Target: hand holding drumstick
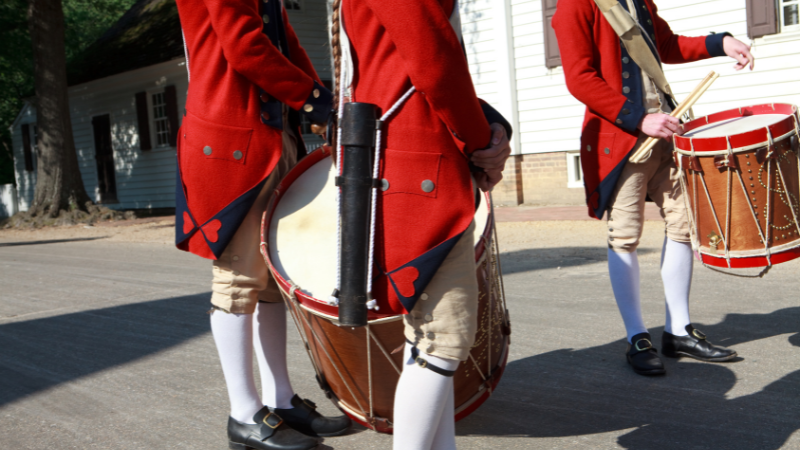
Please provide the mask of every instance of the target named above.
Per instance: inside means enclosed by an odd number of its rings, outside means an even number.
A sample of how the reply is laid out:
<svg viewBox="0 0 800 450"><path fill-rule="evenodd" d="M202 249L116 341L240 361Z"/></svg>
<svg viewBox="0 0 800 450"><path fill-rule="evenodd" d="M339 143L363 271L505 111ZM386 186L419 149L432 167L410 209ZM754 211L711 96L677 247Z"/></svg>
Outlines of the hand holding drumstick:
<svg viewBox="0 0 800 450"><path fill-rule="evenodd" d="M640 125L640 129L650 137L630 156L629 161L633 163L640 163L645 159L657 142L660 137L669 140L674 133L683 129L678 128L676 123L699 99L720 75L712 71L700 83L678 107L669 115L669 119L660 116L667 116L664 114L657 114L646 116ZM652 135L645 131L642 127L648 128ZM678 129L671 132L673 125ZM656 116L651 118L648 119L649 116Z"/></svg>

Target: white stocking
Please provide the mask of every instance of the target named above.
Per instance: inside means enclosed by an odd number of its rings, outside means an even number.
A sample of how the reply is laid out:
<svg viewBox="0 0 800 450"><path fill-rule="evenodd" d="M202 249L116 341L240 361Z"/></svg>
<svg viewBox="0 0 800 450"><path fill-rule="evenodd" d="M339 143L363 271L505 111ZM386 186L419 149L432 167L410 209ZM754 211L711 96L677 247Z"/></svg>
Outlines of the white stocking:
<svg viewBox="0 0 800 450"><path fill-rule="evenodd" d="M261 378L262 398L263 404L274 408L287 409L292 408L291 399L294 395L287 370L286 353L286 306L282 303L273 303L259 302L254 317L254 345Z"/></svg>
<svg viewBox="0 0 800 450"><path fill-rule="evenodd" d="M455 434L454 389L449 388L447 399L437 428L434 437L431 447L432 450L456 450ZM451 385L453 384L451 380Z"/></svg>
<svg viewBox="0 0 800 450"><path fill-rule="evenodd" d="M688 334L685 327L690 324L689 305L689 295L691 286L693 265L693 255L690 243L683 243L665 238L662 254L661 265L661 273L664 286L666 302L666 314L665 331L677 336L684 336Z"/></svg>
<svg viewBox="0 0 800 450"><path fill-rule="evenodd" d="M244 314L230 314L214 309L210 318L212 332L217 348L226 383L231 406L231 417L238 421L245 423L254 423L252 418L263 406L259 398L255 383L252 364L253 356L252 336L253 332L252 326L253 320L252 315Z"/></svg>
<svg viewBox="0 0 800 450"><path fill-rule="evenodd" d="M404 351L404 363L402 373L395 393L393 446L394 450L440 450L432 446L435 436L438 442L446 443L449 439L444 436L440 437L436 436L442 417L445 412L452 418L452 402L448 402L448 396L453 397L453 379L436 373L426 368L419 367L411 357L411 344L406 343ZM429 363L445 370L456 370L460 361L439 358L428 355L422 355ZM451 410L446 412L448 404ZM447 432L446 427L441 434Z"/></svg>
<svg viewBox="0 0 800 450"><path fill-rule="evenodd" d="M611 283L618 307L626 329L629 344L632 337L638 334L647 332L642 316L640 297L640 274L637 251L629 253L618 253L608 248L608 264Z"/></svg>

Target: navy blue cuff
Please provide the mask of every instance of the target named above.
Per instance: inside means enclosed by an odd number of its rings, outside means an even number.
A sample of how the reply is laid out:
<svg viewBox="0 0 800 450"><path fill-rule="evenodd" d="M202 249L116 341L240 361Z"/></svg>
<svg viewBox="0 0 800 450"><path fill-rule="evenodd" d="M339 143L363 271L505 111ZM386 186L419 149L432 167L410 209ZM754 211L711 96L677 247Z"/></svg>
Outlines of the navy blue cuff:
<svg viewBox="0 0 800 450"><path fill-rule="evenodd" d="M301 113L308 117L311 123L322 124L327 123L330 111L332 110L332 93L325 87L314 81L314 86L306 101L301 109Z"/></svg>
<svg viewBox="0 0 800 450"><path fill-rule="evenodd" d="M720 33L712 34L707 36L705 42L706 48L711 57L726 56L723 46L723 41L726 36L734 37L730 33L724 32Z"/></svg>
<svg viewBox="0 0 800 450"><path fill-rule="evenodd" d="M646 111L643 106L637 105L627 100L626 102L615 120L615 124L619 127L628 131L632 132L636 130L643 117L646 115Z"/></svg>
<svg viewBox="0 0 800 450"><path fill-rule="evenodd" d="M509 140L511 139L513 131L511 124L496 110L492 106L487 103L481 102L481 107L484 114L489 124L498 123L502 125L505 129Z"/></svg>

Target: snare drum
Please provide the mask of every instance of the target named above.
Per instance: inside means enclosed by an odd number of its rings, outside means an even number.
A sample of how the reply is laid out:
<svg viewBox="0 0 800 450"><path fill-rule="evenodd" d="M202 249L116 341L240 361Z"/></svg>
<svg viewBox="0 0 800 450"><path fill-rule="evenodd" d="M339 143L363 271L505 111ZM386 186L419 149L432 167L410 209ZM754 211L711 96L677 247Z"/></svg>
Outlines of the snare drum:
<svg viewBox="0 0 800 450"><path fill-rule="evenodd" d="M767 267L797 258L800 254L800 198L798 144L800 121L796 106L785 104L767 104L729 110L690 121L684 125L684 135L675 137L675 160L681 171L681 182L687 204L694 248L699 252L702 262L711 266L733 268Z"/></svg>
<svg viewBox="0 0 800 450"><path fill-rule="evenodd" d="M262 221L262 252L281 290L316 371L320 385L337 405L354 420L369 428L382 432L391 432L394 394L402 367L403 327L402 316L369 310L367 326L359 328L339 327L337 309L325 301L336 286L337 238L337 217L335 171L328 149L319 149L306 157L290 172L275 191ZM499 381L507 362L510 328L502 288L490 196L483 197L475 216L476 272L480 288L478 332L469 359L460 365L454 377L456 420L466 417L488 398Z"/></svg>

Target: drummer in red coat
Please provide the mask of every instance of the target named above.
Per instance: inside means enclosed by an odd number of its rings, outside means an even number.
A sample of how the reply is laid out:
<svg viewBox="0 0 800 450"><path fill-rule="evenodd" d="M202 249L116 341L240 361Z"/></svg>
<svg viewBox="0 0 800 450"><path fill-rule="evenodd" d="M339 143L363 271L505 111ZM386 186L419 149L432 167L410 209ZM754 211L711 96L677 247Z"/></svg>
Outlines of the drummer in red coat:
<svg viewBox="0 0 800 450"><path fill-rule="evenodd" d="M666 224L661 268L666 300L666 324L662 339L662 353L669 357L687 356L706 361L729 361L737 355L734 351L713 345L690 322L688 304L693 259L686 211L676 166L671 156L671 136L679 131L679 121L666 114L673 110L673 104L628 54L620 39L593 0L560 0L552 23L558 39L567 85L571 93L587 106L581 138L581 154L589 213L593 217L601 219L607 211L609 269L613 290L626 328L628 343L627 359L635 372L644 375L664 374L665 370L642 319L639 289L639 268L636 250L642 231L645 200L649 196L659 207ZM737 60L737 71L754 63L749 47L726 33L697 37L676 36L660 16L653 0L621 0L621 6L639 23L648 46L660 62L675 64L728 55ZM630 156L649 136L661 139L645 162L637 164L627 162Z"/></svg>
<svg viewBox="0 0 800 450"><path fill-rule="evenodd" d="M343 434L351 424L346 416L327 418L315 411L314 404L295 395L286 370L286 316L279 290L259 252L261 217L272 190L296 161L299 148L304 151L298 127L301 113L313 123L325 124L331 111L331 92L323 87L305 51L301 47L280 1L242 0L177 0L186 46L190 82L184 117L179 135L176 222L176 243L179 248L213 260L211 328L218 350L231 404L228 432L231 448L282 449L304 450L317 447L320 436ZM253 377L252 356L255 348L262 380L262 398L258 394Z"/></svg>
<svg viewBox="0 0 800 450"><path fill-rule="evenodd" d="M350 101L376 104L382 116L396 106L396 112L382 125L382 192L377 203L376 282L372 296L391 310L404 314L406 344L403 369L395 396L394 423L394 449L405 450L455 449L453 375L460 362L467 359L476 334L479 291L475 273L474 223L477 189L490 190L502 177L501 171L510 152L508 143L511 127L494 109L477 98L460 38L461 28L455 0L344 0L335 4L334 32L350 38L342 59L335 48L336 62L348 76L340 83ZM397 103L413 86L416 90L406 101Z"/></svg>

